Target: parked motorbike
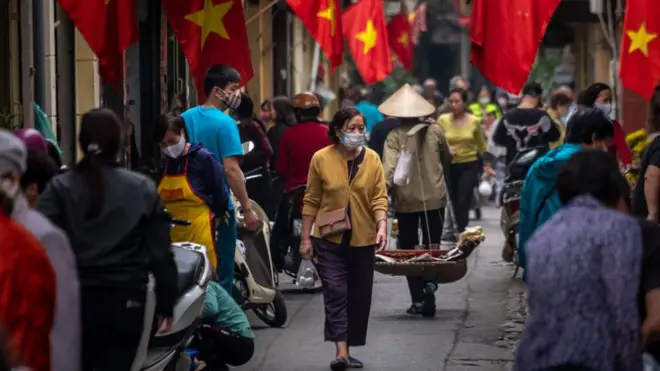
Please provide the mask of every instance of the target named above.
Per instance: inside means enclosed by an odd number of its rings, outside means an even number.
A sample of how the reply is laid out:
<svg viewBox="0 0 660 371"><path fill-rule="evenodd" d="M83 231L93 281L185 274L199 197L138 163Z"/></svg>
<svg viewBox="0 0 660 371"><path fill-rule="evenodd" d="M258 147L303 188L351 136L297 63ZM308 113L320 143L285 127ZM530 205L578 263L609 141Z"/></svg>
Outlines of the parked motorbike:
<svg viewBox="0 0 660 371"><path fill-rule="evenodd" d="M178 291L179 297L174 308L173 323L170 331L159 333L153 328L156 300L154 290L154 279L150 278L146 305L145 322L141 341L134 364L141 365L133 370L148 371L189 371L193 362L186 351L200 322L207 285L211 278L212 267L208 258L205 247L196 243L183 242L171 244L178 275ZM171 224L182 226L190 225L189 221L173 220Z"/></svg>
<svg viewBox="0 0 660 371"><path fill-rule="evenodd" d="M504 182L500 195L501 214L500 225L505 238L505 244L503 248L503 258L507 261L512 261L515 265L515 269L512 278L516 277L521 266L518 251L518 228L520 220L520 198L524 180L529 169L535 162L547 152L547 147L537 147L519 152L511 162L507 170L507 177Z"/></svg>
<svg viewBox="0 0 660 371"><path fill-rule="evenodd" d="M265 323L272 327L282 327L287 321L287 309L283 294L277 289L278 282L276 273L274 269L270 253L270 238L271 228L269 220L264 210L255 202L251 200L253 209L259 218L261 226L254 232L246 229L242 207L236 206L236 216L238 231L238 237L236 245L234 283L233 297L244 310L251 309ZM243 174L247 181L262 176L263 169L259 168ZM249 152L253 147L249 142L244 144L244 153ZM240 205L233 192L232 197L235 205Z"/></svg>

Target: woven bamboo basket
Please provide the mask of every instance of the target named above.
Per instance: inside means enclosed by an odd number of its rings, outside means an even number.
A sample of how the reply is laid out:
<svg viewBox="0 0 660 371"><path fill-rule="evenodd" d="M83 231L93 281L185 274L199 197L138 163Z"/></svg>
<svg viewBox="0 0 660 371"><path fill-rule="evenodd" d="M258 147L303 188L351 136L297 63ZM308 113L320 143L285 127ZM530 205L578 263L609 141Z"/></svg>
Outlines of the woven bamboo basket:
<svg viewBox="0 0 660 371"><path fill-rule="evenodd" d="M380 261L375 263L375 270L379 273L396 276L419 276L429 280L437 280L437 283L441 284L454 282L459 280L465 276L467 272L467 260L459 260L450 262L436 261L406 262L384 262ZM399 260L406 260L428 253L435 257L440 257L446 254L449 250L411 250L403 251L399 250L391 251L384 251L379 254Z"/></svg>

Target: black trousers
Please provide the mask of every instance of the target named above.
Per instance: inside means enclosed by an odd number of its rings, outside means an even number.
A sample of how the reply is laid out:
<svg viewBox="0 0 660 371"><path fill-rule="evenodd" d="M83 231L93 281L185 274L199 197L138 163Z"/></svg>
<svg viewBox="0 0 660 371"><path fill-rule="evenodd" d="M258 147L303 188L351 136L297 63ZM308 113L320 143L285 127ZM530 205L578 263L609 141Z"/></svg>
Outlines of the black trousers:
<svg viewBox="0 0 660 371"><path fill-rule="evenodd" d="M146 296L146 291L115 288L83 288L81 292L82 332L82 371L130 371L133 362L140 342L144 323Z"/></svg>
<svg viewBox="0 0 660 371"><path fill-rule="evenodd" d="M427 210L425 218L424 212L403 213L397 212L395 216L398 220L399 232L399 248L405 250L413 250L419 243L419 228L421 223L422 231L421 229L423 245L427 246L431 244L440 244L441 240L444 220L444 208ZM407 279L411 297L413 303L420 303L423 299L423 291L425 280L421 277L411 276L407 276Z"/></svg>
<svg viewBox="0 0 660 371"><path fill-rule="evenodd" d="M192 346L199 350L201 359L205 361L210 370L223 369L225 365L238 366L244 365L251 359L254 353L254 339L242 336L228 329L215 325L202 325L198 330L198 334L193 341Z"/></svg>
<svg viewBox="0 0 660 371"><path fill-rule="evenodd" d="M451 164L449 169L450 173L450 191L456 226L459 233L463 232L469 223L469 213L471 208L474 195L474 190L477 186L479 181L478 176L480 169L480 161L473 161L471 162L459 163Z"/></svg>

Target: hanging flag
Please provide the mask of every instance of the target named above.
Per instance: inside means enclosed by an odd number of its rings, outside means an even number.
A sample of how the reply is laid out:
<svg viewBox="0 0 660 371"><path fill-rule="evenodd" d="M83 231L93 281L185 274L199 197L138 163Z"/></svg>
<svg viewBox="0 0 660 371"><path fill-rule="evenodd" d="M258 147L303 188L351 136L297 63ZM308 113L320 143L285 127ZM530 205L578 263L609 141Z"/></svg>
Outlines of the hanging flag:
<svg viewBox="0 0 660 371"><path fill-rule="evenodd" d="M69 17L98 59L99 65L99 73L103 81L119 90L121 89L123 62L123 52L132 44L138 41L138 27L136 15L136 0L59 0L60 5Z"/></svg>
<svg viewBox="0 0 660 371"><path fill-rule="evenodd" d="M656 13L656 3L651 0L627 0L621 51L619 73L623 86L650 101L657 85L660 81L660 37L660 14Z"/></svg>
<svg viewBox="0 0 660 371"><path fill-rule="evenodd" d="M469 36L472 43L470 58L472 64L493 84L514 94L518 94L526 82L535 61L543 36L553 14L561 0L513 0L509 1L473 0L470 16L469 31Z"/></svg>
<svg viewBox="0 0 660 371"><path fill-rule="evenodd" d="M403 13L399 13L391 19L387 26L389 45L396 56L406 70L411 71L413 66L414 50L414 46L411 41L410 36L411 27L405 14Z"/></svg>
<svg viewBox="0 0 660 371"><path fill-rule="evenodd" d="M422 2L417 8L416 10L408 15L408 19L411 25L411 40L414 45L417 45L419 41L419 35L423 32L427 32L426 15L426 3Z"/></svg>
<svg viewBox="0 0 660 371"><path fill-rule="evenodd" d="M250 54L249 44L241 0L162 0L163 8L176 37L186 58L197 87L199 102L204 102L205 98L203 83L206 73L211 66L218 64L225 64L236 69L241 74L241 85L245 85L254 75Z"/></svg>
<svg viewBox="0 0 660 371"><path fill-rule="evenodd" d="M383 80L391 73L392 69L384 10L382 0L360 0L357 4L350 6L342 15L342 27L344 36L356 66L365 84L370 85Z"/></svg>
<svg viewBox="0 0 660 371"><path fill-rule="evenodd" d="M341 22L339 0L286 0L287 4L297 16L323 50L329 60L332 71L343 62L343 39L341 33Z"/></svg>

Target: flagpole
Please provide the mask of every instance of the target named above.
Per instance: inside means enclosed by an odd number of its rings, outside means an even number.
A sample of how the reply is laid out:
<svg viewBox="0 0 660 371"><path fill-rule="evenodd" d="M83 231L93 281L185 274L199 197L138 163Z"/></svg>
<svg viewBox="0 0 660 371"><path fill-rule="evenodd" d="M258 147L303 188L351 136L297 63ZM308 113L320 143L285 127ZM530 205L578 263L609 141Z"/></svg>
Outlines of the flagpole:
<svg viewBox="0 0 660 371"><path fill-rule="evenodd" d="M313 54L312 70L310 86L310 91L313 92L316 90L316 85L318 77L318 69L320 62L320 45L319 43L315 43L314 56Z"/></svg>

